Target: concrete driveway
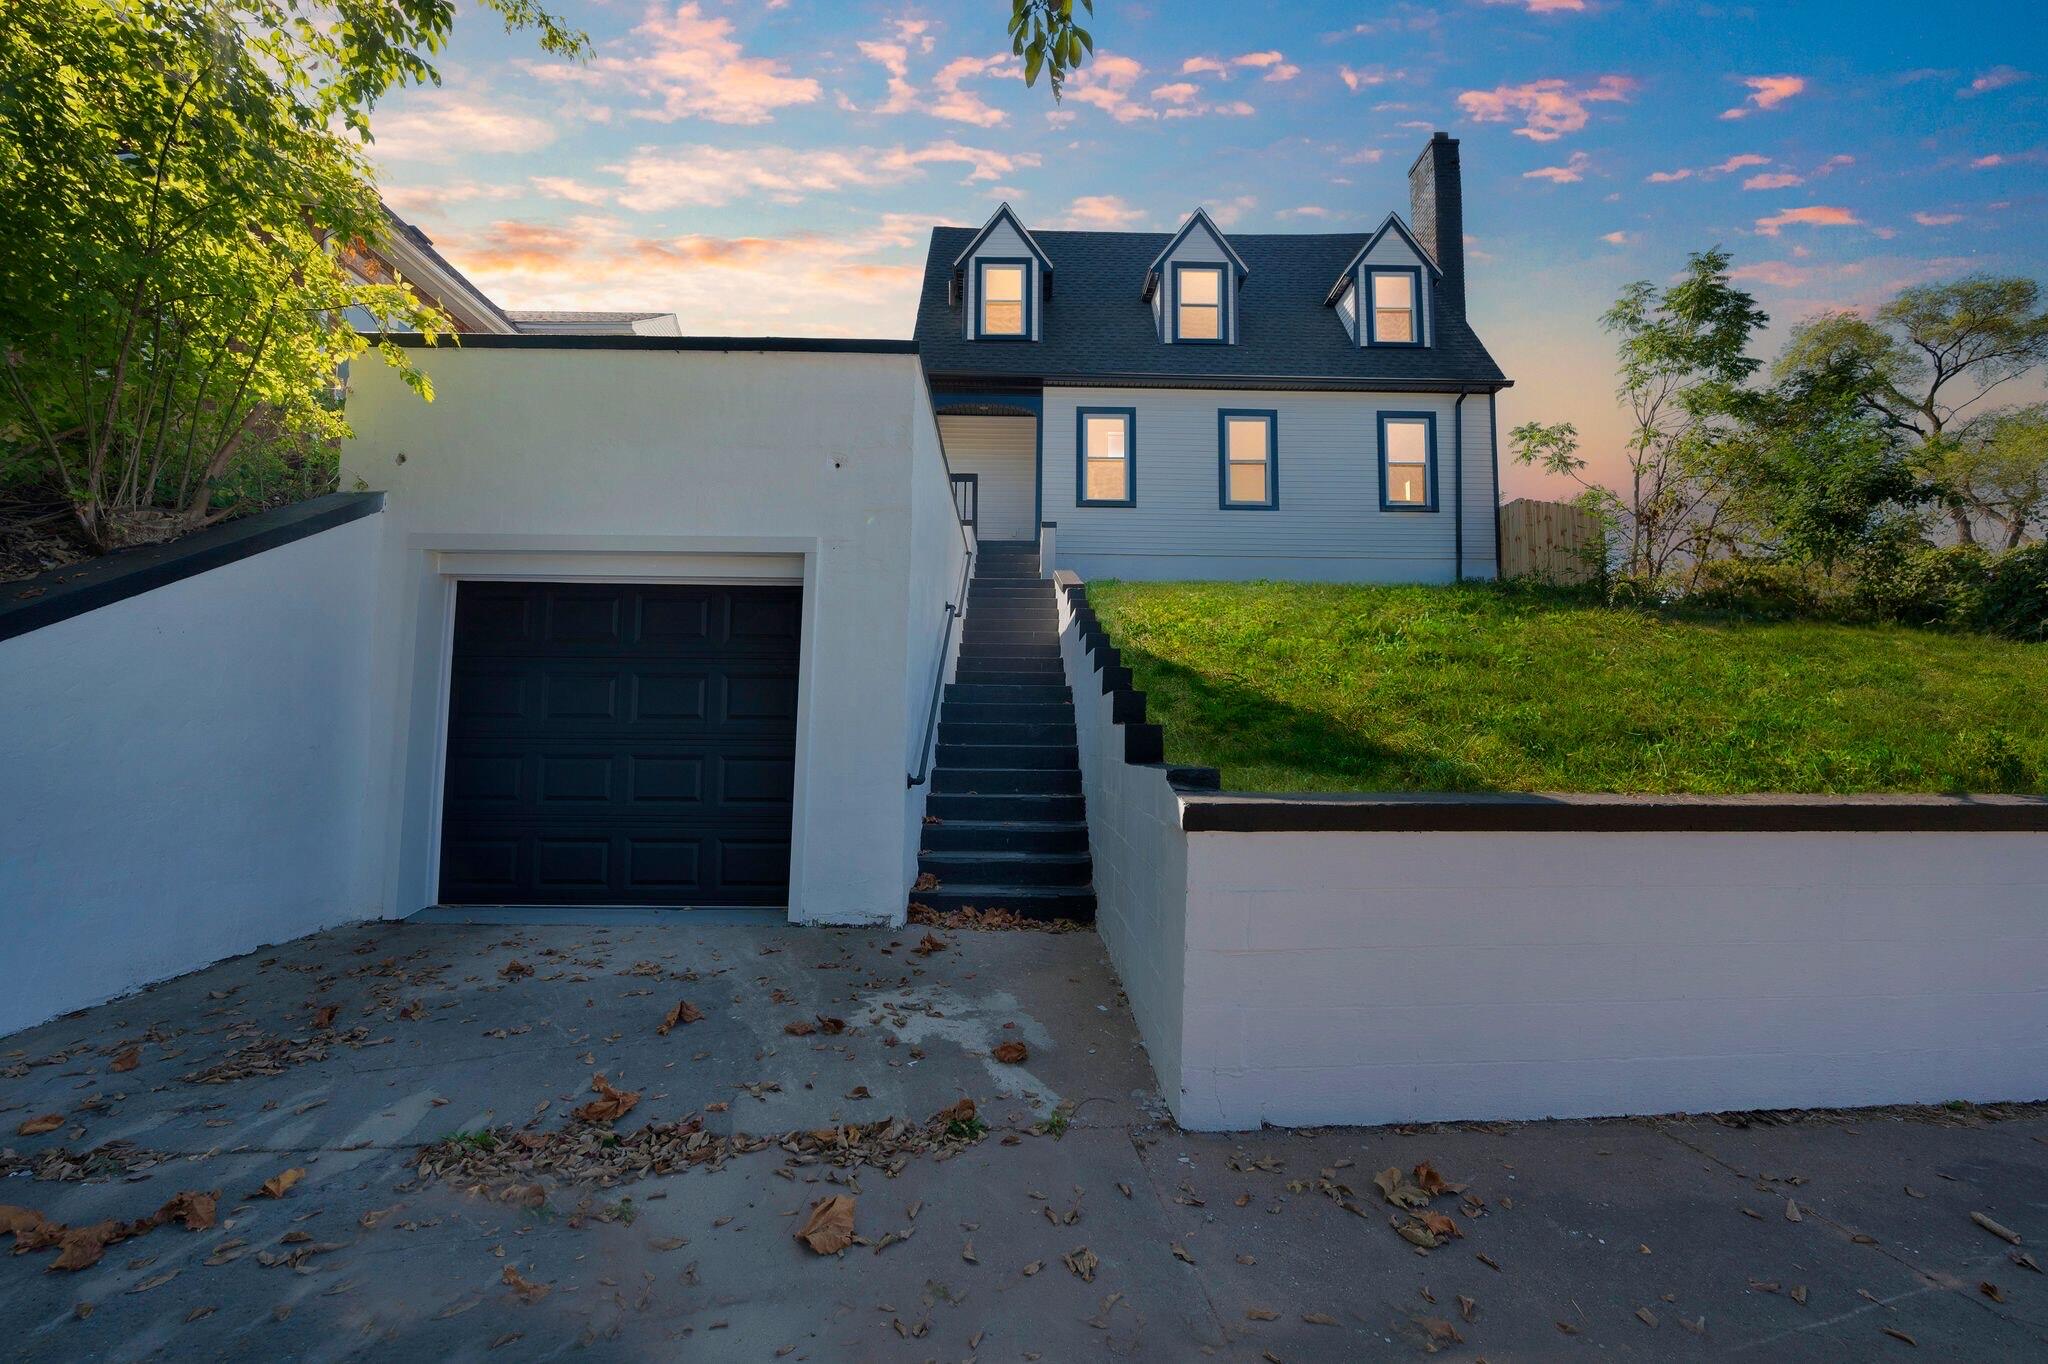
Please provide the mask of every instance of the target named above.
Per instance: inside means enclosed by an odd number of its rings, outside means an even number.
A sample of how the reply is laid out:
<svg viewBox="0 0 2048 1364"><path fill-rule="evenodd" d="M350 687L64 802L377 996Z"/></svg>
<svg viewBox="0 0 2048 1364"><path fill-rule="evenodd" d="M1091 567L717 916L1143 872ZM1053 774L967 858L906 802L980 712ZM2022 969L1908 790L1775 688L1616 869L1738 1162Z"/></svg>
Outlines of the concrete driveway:
<svg viewBox="0 0 2048 1364"><path fill-rule="evenodd" d="M0 1042L0 1202L74 1228L147 1220L181 1191L220 1194L210 1218L187 1202L75 1271L49 1269L59 1244L0 1259L0 1358L555 1358L846 1360L1529 1358L2038 1358L2048 1354L2048 1278L2018 1261L2048 1239L2048 1116L2042 1109L1855 1114L1742 1126L1710 1119L1184 1135L1167 1121L1116 982L1093 934L708 928L528 929L375 925L328 933L230 962ZM856 1243L822 1256L794 1238L815 1203L851 1197ZM597 1076L637 1100L612 1122L575 1119ZM1404 1173L1400 1210L1374 1184L1388 1168ZM937 1119L964 1097L976 1101L976 1123ZM2017 1248L1971 1219L1974 1212L2021 1236ZM658 1030L683 1000L702 1018ZM991 1054L1021 1041L1019 1064Z"/></svg>

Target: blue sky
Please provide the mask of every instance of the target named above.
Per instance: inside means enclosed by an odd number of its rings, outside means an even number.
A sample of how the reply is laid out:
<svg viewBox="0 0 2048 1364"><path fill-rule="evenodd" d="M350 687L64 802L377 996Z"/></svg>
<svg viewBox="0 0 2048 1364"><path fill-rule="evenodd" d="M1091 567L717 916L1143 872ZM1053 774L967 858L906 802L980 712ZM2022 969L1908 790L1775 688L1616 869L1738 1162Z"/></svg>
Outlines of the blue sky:
<svg viewBox="0 0 2048 1364"><path fill-rule="evenodd" d="M560 62L466 11L443 63L444 86L397 95L378 111L376 158L389 201L508 307L642 307L677 311L686 332L906 336L930 225L980 222L1006 198L1029 225L1171 230L1198 202L1228 231L1356 231L1408 206L1404 171L1432 127L1463 139L1471 318L1517 386L1502 398L1502 421L1574 419L1598 468L1611 468L1623 428L1611 398L1611 351L1596 318L1627 280L1668 278L1689 251L1720 243L1773 321L1766 356L1792 322L1827 307L1870 307L1904 285L1986 270L2048 279L2048 20L2039 4L1984 4L1933 23L1925 5L1812 3L1745 7L1607 0L1453 0L1441 5L1104 3L1093 25L1098 55L1059 104L1015 78L1000 0L938 5L556 2L595 42L590 62ZM1507 493L1544 493L1536 474L1509 470Z"/></svg>

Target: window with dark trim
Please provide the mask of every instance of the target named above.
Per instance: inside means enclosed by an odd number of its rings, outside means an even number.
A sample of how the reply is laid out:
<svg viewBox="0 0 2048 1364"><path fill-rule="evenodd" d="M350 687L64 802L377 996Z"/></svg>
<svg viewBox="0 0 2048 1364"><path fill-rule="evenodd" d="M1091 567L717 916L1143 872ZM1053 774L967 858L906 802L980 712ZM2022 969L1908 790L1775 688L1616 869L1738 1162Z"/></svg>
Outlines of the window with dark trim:
<svg viewBox="0 0 2048 1364"><path fill-rule="evenodd" d="M1082 408L1077 410L1077 506L1135 506L1135 410L1130 408Z"/></svg>
<svg viewBox="0 0 2048 1364"><path fill-rule="evenodd" d="M977 314L977 338L1028 339L1030 328L1029 294L1030 264L1026 261L978 261Z"/></svg>
<svg viewBox="0 0 2048 1364"><path fill-rule="evenodd" d="M1368 269L1366 273L1368 334L1370 344L1416 346L1423 344L1420 270L1408 267Z"/></svg>
<svg viewBox="0 0 2048 1364"><path fill-rule="evenodd" d="M1226 339L1225 296L1226 283L1222 266L1176 264L1174 268L1175 294L1175 341L1220 343Z"/></svg>
<svg viewBox="0 0 2048 1364"><path fill-rule="evenodd" d="M1271 509L1277 507L1277 410L1219 410L1219 506L1225 509Z"/></svg>
<svg viewBox="0 0 2048 1364"><path fill-rule="evenodd" d="M1382 412L1378 417L1382 511L1436 511L1437 468L1434 413Z"/></svg>

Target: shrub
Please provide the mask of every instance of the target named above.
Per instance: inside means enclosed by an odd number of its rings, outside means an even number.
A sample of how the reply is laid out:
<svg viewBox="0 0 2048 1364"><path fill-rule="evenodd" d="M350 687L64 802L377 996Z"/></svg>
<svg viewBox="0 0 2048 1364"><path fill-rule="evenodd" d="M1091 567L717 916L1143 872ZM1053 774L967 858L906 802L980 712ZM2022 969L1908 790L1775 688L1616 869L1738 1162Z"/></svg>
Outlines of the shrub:
<svg viewBox="0 0 2048 1364"><path fill-rule="evenodd" d="M1859 617L1921 625L1946 625L1964 628L1976 627L1980 616L1984 591L1991 572L1991 560L1976 544L1939 547L1922 546L1868 558L1859 565L1849 593L1851 609Z"/></svg>
<svg viewBox="0 0 2048 1364"><path fill-rule="evenodd" d="M1977 617L1982 629L2013 639L2031 642L2048 642L2048 541L2008 551L1991 563L1987 581L1983 587Z"/></svg>
<svg viewBox="0 0 2048 1364"><path fill-rule="evenodd" d="M1729 612L1768 619L1787 619L1814 614L1822 603L1812 575L1802 566L1768 560L1738 557L1710 560L1699 566L1694 590L1688 598L1688 605L1708 610Z"/></svg>

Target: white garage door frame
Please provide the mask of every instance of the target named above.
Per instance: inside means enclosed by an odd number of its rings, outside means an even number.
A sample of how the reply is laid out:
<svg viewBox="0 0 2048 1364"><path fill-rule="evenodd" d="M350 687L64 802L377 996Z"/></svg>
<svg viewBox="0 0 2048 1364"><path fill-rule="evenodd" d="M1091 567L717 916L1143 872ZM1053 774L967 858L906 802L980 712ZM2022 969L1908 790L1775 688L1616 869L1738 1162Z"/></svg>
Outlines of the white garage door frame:
<svg viewBox="0 0 2048 1364"><path fill-rule="evenodd" d="M405 805L419 813L405 820L402 840L422 850L409 881L416 893L399 898L423 908L439 905L442 830L457 587L462 581L593 582L669 585L789 585L801 588L795 762L792 797L791 860L787 912L790 920L802 920L807 889L805 846L810 792L809 770L814 664L817 542L787 538L690 538L653 548L594 546L587 548L537 547L531 538L469 536L422 549L423 590L414 696L430 714L430 725L414 727L425 751L406 766L421 782ZM521 906L523 910L546 914L548 906Z"/></svg>

